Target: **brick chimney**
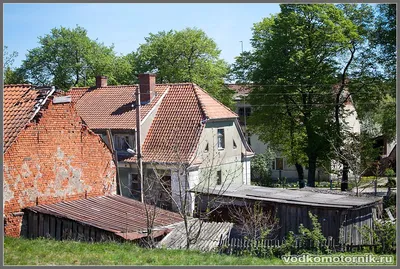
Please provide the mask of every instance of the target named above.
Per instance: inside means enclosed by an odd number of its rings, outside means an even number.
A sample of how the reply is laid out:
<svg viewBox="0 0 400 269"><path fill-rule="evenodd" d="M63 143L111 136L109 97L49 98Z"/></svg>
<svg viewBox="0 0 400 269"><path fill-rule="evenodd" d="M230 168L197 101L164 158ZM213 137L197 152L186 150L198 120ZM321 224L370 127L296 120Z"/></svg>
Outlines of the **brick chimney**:
<svg viewBox="0 0 400 269"><path fill-rule="evenodd" d="M96 88L107 87L107 83L108 77L106 76L96 76Z"/></svg>
<svg viewBox="0 0 400 269"><path fill-rule="evenodd" d="M144 104L148 103L154 98L155 94L156 74L148 73L143 73L145 74L140 74L138 75L140 91L140 100L143 105L144 102Z"/></svg>

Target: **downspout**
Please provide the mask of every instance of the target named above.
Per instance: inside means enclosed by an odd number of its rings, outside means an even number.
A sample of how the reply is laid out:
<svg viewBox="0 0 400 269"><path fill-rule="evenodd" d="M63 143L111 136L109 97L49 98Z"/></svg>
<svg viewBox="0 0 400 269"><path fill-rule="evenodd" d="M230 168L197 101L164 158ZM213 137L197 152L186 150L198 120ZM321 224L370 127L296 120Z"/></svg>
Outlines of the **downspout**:
<svg viewBox="0 0 400 269"><path fill-rule="evenodd" d="M111 131L110 129L107 129L106 132L108 140L112 154L114 163L115 163L117 170L116 168L117 176L116 174L117 178L116 182L117 184L117 193L118 195L122 195L119 173L118 160L117 152L115 150L114 146L114 142Z"/></svg>
<svg viewBox="0 0 400 269"><path fill-rule="evenodd" d="M141 147L141 131L140 110L140 85L138 85L135 95L136 95L136 139L137 147L136 145L137 151L138 172L139 181L140 179L141 193L141 201L143 204L144 200L144 195L143 190L144 186L143 181L143 168L142 164Z"/></svg>

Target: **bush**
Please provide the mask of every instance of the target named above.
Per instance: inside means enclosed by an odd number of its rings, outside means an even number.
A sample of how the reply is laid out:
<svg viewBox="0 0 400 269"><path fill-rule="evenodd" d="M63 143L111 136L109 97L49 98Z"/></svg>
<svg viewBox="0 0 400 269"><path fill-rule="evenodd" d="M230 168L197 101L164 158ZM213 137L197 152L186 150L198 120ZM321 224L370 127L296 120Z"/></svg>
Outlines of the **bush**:
<svg viewBox="0 0 400 269"><path fill-rule="evenodd" d="M318 220L318 217L309 212L309 216L311 220L312 224L312 229L309 229L300 224L299 229L299 234L295 235L291 230L286 237L285 243L275 250L274 254L278 256L287 254L291 255L295 254L310 253L321 254L330 252L329 248L325 245L326 239L322 232L321 225ZM296 240L298 240L301 247L299 248L296 247Z"/></svg>
<svg viewBox="0 0 400 269"><path fill-rule="evenodd" d="M271 164L273 160L275 157L274 153L271 151L267 150L266 152L262 154L258 154L252 158L251 165L251 181L254 182L254 185L263 186L267 186L267 187L272 185L272 181L271 177L272 171Z"/></svg>
<svg viewBox="0 0 400 269"><path fill-rule="evenodd" d="M383 220L374 221L374 229L367 226L363 226L361 230L360 230L363 237L368 240L371 236L375 245L375 253L382 254L392 254L396 253L396 222L387 221Z"/></svg>

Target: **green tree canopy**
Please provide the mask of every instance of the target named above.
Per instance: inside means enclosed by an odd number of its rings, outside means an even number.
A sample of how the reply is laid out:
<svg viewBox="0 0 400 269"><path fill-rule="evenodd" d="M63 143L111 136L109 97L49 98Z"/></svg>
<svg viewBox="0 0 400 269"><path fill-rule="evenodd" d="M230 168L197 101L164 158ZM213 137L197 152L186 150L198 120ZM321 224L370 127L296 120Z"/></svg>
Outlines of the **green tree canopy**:
<svg viewBox="0 0 400 269"><path fill-rule="evenodd" d="M95 76L100 75L105 75L109 77L110 84L118 84L118 80L125 81L132 71L132 67L124 59L120 59L116 56L112 46L108 47L96 40L91 40L87 35L87 31L83 28L78 26L72 29L63 27L51 29L51 33L39 38L39 42L40 46L28 51L26 58L23 62L22 66L31 82L36 85L54 85L64 90L68 90L72 86L80 86L93 85Z"/></svg>
<svg viewBox="0 0 400 269"><path fill-rule="evenodd" d="M308 179L308 185L314 186L317 160L324 161L327 157L331 149L329 139L334 137L334 92L331 87L339 82L338 75L344 66L339 58L352 47L351 41L359 38L359 33L355 24L345 16L342 10L331 4L283 4L281 8L281 13L264 19L254 25L252 42L253 52L241 55L250 58L245 60L239 58L238 62L251 63L245 67L251 72L243 72L243 66L239 65L234 66L234 74L248 74L246 80L258 85L250 94L250 102L254 111L249 121L250 127L266 142L279 145L291 153L292 162L301 162L303 152L307 157L309 170Z"/></svg>
<svg viewBox="0 0 400 269"><path fill-rule="evenodd" d="M26 83L26 81L24 77L24 74L21 68L14 68L13 66L15 59L18 55L19 54L15 51L14 51L10 53L7 46L3 46L3 72L4 84L13 84Z"/></svg>
<svg viewBox="0 0 400 269"><path fill-rule="evenodd" d="M157 83L164 83L193 82L224 103L231 106L233 92L224 87L224 80L228 71L228 66L226 62L220 58L220 51L217 47L216 43L201 30L194 28L187 28L180 31L162 31L155 34L151 34L145 38L146 42L140 46L136 52L131 54L135 57L137 66L137 73L148 72L153 72L157 73Z"/></svg>

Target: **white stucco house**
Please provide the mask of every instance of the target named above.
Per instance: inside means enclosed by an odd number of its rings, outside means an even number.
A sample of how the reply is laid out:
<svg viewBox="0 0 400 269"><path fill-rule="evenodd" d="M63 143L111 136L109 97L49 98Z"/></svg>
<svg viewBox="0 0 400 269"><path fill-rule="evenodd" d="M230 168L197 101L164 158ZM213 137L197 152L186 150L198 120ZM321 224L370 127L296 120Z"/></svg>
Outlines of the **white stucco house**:
<svg viewBox="0 0 400 269"><path fill-rule="evenodd" d="M242 128L246 133L246 120L251 114L251 106L246 98L251 91L251 86L247 85L231 84L227 84L226 86L235 91L234 100L236 104L236 112L239 116L239 121L242 126ZM276 157L272 164L272 173L271 177L274 179L281 177L285 177L290 180L294 180L298 178L296 167L288 163L286 157L280 152L275 152ZM352 102L351 96L347 97L348 92L344 90L342 99L348 99L344 103L344 117L341 119L341 123L346 125L349 131L355 133L360 133L360 122L357 117L357 113ZM255 154L260 154L265 152L268 148L268 143L262 142L256 134L247 134L247 141ZM320 166L316 171L316 181L323 180L328 180L334 175L330 175ZM304 178L308 178L308 171L307 167L304 167ZM339 168L339 166L333 163L331 168L335 169Z"/></svg>
<svg viewBox="0 0 400 269"><path fill-rule="evenodd" d="M67 94L71 96L83 121L95 132L103 137L104 141L110 146L109 141L114 141L113 145L118 161L119 188L122 195L136 199L141 199L142 187L138 170L138 147L140 147L144 179L158 177L163 183L163 201L160 206L167 209L176 210L181 205L180 201L185 192L189 197L186 205L189 212L193 212L194 206L194 199L193 194L187 194L186 190L198 186L217 186L233 184L250 184L250 160L254 153L246 142L238 120L237 114L219 102L198 86L192 83L156 84L156 76L152 74L139 74L139 85L107 86L107 78L103 76L96 77L96 87L72 88ZM135 92L139 86L140 92L140 113L137 108ZM137 118L140 118L140 129L137 125Z"/></svg>

